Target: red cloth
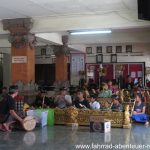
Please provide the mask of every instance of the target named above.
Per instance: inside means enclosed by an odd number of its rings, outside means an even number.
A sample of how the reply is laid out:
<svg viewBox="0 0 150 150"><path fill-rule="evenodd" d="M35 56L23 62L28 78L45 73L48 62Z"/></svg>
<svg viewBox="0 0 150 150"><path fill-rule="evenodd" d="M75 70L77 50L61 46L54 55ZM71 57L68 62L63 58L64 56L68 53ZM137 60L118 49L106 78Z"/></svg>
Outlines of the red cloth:
<svg viewBox="0 0 150 150"><path fill-rule="evenodd" d="M23 101L24 100L24 96L18 95L14 98L16 102L17 101Z"/></svg>

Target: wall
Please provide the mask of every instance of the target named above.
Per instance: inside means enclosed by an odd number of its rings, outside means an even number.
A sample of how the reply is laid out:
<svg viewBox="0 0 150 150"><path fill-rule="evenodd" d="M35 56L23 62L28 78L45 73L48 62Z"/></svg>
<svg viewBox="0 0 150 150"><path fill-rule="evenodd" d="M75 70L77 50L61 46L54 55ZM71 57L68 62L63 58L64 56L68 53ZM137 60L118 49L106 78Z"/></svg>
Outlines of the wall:
<svg viewBox="0 0 150 150"><path fill-rule="evenodd" d="M113 48L113 53L115 53L115 50L116 46L122 46L122 53L118 53L117 56L117 62L145 62L146 67L150 67L150 42L149 44L145 43L139 44L136 43L132 44L132 53L126 53L126 45L131 45L131 43L125 44L113 44L109 43L111 44L92 45L87 45L84 47L82 44L82 48L84 52L86 47L92 47L92 55L87 55L86 59L86 63L96 63L96 55L95 57L96 51L96 47L98 46L102 46L103 52L103 62L110 62L111 57L110 54L106 53L106 46L112 46ZM51 52L50 50L47 50L47 56L41 56L41 49L40 47L36 49L36 64L52 64L54 60L49 56Z"/></svg>
<svg viewBox="0 0 150 150"><path fill-rule="evenodd" d="M8 87L11 83L11 66L10 61L11 63L11 58L10 54L6 54L5 52L3 59L3 86L7 86Z"/></svg>
<svg viewBox="0 0 150 150"><path fill-rule="evenodd" d="M47 48L44 46L39 46L41 47L36 47L35 62L37 64L52 64L53 62L53 60L50 55L53 53L51 48L49 48L51 47ZM41 55L41 49L43 49L41 48L46 49L46 55Z"/></svg>
<svg viewBox="0 0 150 150"><path fill-rule="evenodd" d="M98 46L102 46L103 54L103 62L108 62L106 63L110 62L111 58L110 54L106 53L106 46L112 46L113 48L113 52L111 53L115 54L115 47L118 46L122 46L122 53L118 53L117 56L117 62L145 62L146 67L150 67L150 44L143 44L145 43L139 44L132 44L132 49L132 53L126 53L125 50L126 45L131 45L131 43L127 44L110 44L94 45L85 45L88 47L92 47L92 53L94 54L91 54L87 55L86 59L86 63L96 63L96 55L95 57L96 51L96 47Z"/></svg>

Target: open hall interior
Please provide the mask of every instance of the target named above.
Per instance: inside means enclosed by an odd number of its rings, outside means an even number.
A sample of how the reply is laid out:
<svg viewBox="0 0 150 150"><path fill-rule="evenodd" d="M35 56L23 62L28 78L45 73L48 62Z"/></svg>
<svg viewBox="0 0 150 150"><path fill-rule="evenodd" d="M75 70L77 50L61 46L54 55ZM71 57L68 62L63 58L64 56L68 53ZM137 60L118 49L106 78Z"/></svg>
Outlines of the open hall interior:
<svg viewBox="0 0 150 150"><path fill-rule="evenodd" d="M0 150L19 149L73 150L76 149L109 149L105 146L112 146L110 149L132 149L132 146L142 146L141 150L150 149L149 135L150 131L149 121L150 113L150 10L150 1L148 0L81 0L14 0L11 2L8 0L0 0L0 101ZM120 147L115 148L115 144Z"/></svg>

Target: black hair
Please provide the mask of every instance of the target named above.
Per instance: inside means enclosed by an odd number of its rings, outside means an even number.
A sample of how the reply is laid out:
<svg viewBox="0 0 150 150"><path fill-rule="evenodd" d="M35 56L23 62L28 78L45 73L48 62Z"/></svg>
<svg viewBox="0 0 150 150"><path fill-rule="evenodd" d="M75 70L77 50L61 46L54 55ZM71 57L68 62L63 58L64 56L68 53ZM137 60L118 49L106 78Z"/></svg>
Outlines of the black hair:
<svg viewBox="0 0 150 150"><path fill-rule="evenodd" d="M1 88L3 89L1 90L7 90L7 87L5 86Z"/></svg>
<svg viewBox="0 0 150 150"><path fill-rule="evenodd" d="M11 85L9 88L9 94L13 94L17 92L18 92L18 86L16 85Z"/></svg>
<svg viewBox="0 0 150 150"><path fill-rule="evenodd" d="M42 89L39 91L44 94L45 93L47 93L47 91Z"/></svg>
<svg viewBox="0 0 150 150"><path fill-rule="evenodd" d="M82 93L86 92L82 89L79 89L78 88L77 93L81 92Z"/></svg>
<svg viewBox="0 0 150 150"><path fill-rule="evenodd" d="M136 96L138 96L141 100L142 102L142 94L141 93L137 93Z"/></svg>
<svg viewBox="0 0 150 150"><path fill-rule="evenodd" d="M90 97L91 98L97 99L97 95L95 94L91 94Z"/></svg>
<svg viewBox="0 0 150 150"><path fill-rule="evenodd" d="M58 90L60 91L67 91L67 88L63 87Z"/></svg>

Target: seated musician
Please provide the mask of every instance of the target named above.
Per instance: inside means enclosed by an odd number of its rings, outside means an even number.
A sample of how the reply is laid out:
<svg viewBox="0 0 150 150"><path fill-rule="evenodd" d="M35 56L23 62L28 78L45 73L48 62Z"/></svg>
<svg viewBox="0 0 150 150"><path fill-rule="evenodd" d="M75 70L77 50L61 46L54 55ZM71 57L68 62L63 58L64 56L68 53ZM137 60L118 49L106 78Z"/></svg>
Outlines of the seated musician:
<svg viewBox="0 0 150 150"><path fill-rule="evenodd" d="M122 111L123 109L122 105L120 104L119 99L117 96L118 95L113 95L112 98L113 102L112 103L111 109L114 111Z"/></svg>
<svg viewBox="0 0 150 150"><path fill-rule="evenodd" d="M98 97L104 98L108 98L112 96L112 91L108 89L108 85L105 83L103 83L102 88L102 89L99 94Z"/></svg>
<svg viewBox="0 0 150 150"><path fill-rule="evenodd" d="M140 122L146 123L145 124L145 125L149 125L148 116L145 114L146 106L144 102L142 102L142 95L139 93L138 93L135 98L135 105L132 113L132 117L131 117L133 121Z"/></svg>
<svg viewBox="0 0 150 150"><path fill-rule="evenodd" d="M89 103L84 97L84 91L80 90L77 92L77 97L75 101L74 100L74 105L76 108L83 109L88 109L86 108L90 109L90 107Z"/></svg>
<svg viewBox="0 0 150 150"><path fill-rule="evenodd" d="M90 103L90 108L93 110L99 110L100 108L100 103L96 101L97 96L93 94L93 95L90 96L90 101L89 105Z"/></svg>
<svg viewBox="0 0 150 150"><path fill-rule="evenodd" d="M47 92L44 90L40 90L37 96L36 97L35 101L33 105L33 107L37 108L42 107L42 108L47 107L51 104L50 103L49 98L45 95L47 95Z"/></svg>
<svg viewBox="0 0 150 150"><path fill-rule="evenodd" d="M67 89L65 88L61 88L58 95L56 97L54 103L55 101L56 107L60 108L64 108L72 105L72 99L70 95L67 95Z"/></svg>
<svg viewBox="0 0 150 150"><path fill-rule="evenodd" d="M10 86L9 90L9 94L5 95L3 99L0 102L0 130L5 131L11 131L10 126L13 123L15 122L9 119L12 119L10 116L17 120L22 124L23 124L23 119L19 116L17 114L15 110L15 103L14 96L15 98L18 94L18 86L13 86L15 85L11 86Z"/></svg>
<svg viewBox="0 0 150 150"><path fill-rule="evenodd" d="M8 92L7 87L3 87L2 89L2 93L1 96L3 97L8 94Z"/></svg>

